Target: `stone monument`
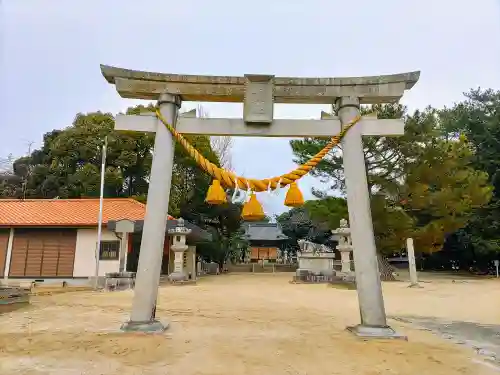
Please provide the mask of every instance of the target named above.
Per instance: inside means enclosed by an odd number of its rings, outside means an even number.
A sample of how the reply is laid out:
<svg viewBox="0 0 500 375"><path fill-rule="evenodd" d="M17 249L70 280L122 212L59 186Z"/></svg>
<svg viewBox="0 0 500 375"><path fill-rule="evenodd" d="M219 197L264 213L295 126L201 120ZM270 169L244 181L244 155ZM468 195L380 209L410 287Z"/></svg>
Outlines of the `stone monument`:
<svg viewBox="0 0 500 375"><path fill-rule="evenodd" d="M298 261L298 268L292 281L299 282L328 282L335 275L334 264L335 253L332 249L324 245L315 243L302 239L297 241L300 249L297 253Z"/></svg>
<svg viewBox="0 0 500 375"><path fill-rule="evenodd" d="M418 281L418 277L416 263L414 245L413 238L407 238L406 243L408 261L409 269L410 283L409 287L416 288L417 288L421 287Z"/></svg>
<svg viewBox="0 0 500 375"><path fill-rule="evenodd" d="M338 134L341 129L360 116L360 104L397 103L406 91L415 85L421 75L418 71L391 75L333 78L276 77L272 75L211 76L167 74L126 69L101 65L101 72L108 82L115 85L117 91L123 98L157 100L159 109L163 117L182 134L193 134L237 136L302 137L331 137ZM349 329L358 336L389 338L398 337L387 323L378 266L371 214L362 138L364 136L395 136L404 134L404 124L402 120L379 119L375 116L364 116L342 139L343 159L347 198L353 243L357 289L361 320L361 324ZM173 137L155 114L147 115L116 115L115 130L150 132L156 133L148 196L132 311L128 324L148 332L164 329L154 317L162 260L162 253L168 208L174 153ZM187 101L220 102L243 102L243 119L198 118L191 116L177 116L182 100ZM338 116L323 116L319 120L287 119L274 119L273 112L274 103L330 104L336 106Z"/></svg>

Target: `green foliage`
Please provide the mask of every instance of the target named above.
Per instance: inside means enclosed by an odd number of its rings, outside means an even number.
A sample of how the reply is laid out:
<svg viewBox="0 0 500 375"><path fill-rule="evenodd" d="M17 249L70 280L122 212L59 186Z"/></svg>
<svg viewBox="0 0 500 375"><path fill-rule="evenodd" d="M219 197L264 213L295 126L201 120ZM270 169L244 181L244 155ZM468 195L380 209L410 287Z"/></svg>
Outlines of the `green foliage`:
<svg viewBox="0 0 500 375"><path fill-rule="evenodd" d="M340 219L347 217L347 206L344 198L327 197L323 199L306 201L304 206L294 208L277 216L276 219L280 225L284 234L290 238L285 244L285 247L292 251L296 251L298 247L297 241L301 239L307 239L313 242L325 244L330 242L331 233L331 229L338 228Z"/></svg>
<svg viewBox="0 0 500 375"><path fill-rule="evenodd" d="M63 130L55 130L44 135L44 141L41 149L33 151L30 155L17 159L13 165L14 173L20 180L10 189L3 189L0 194L4 196L35 198L65 198L94 197L99 195L101 153L104 137L108 136L105 182L105 197L114 197L147 194L147 180L151 165L151 151L155 136L147 133L127 132L114 132L114 117L109 113L94 112L86 114L77 114L71 126Z"/></svg>
<svg viewBox="0 0 500 375"><path fill-rule="evenodd" d="M338 228L340 224L340 220L348 218L348 213L346 200L344 198L336 197L324 197L323 199L317 200L310 200L305 203L305 207L309 215L316 225L326 231Z"/></svg>
<svg viewBox="0 0 500 375"><path fill-rule="evenodd" d="M90 197L99 196L101 153L104 137L108 138L104 193L105 197L136 197L143 202L147 196L148 182L152 160L152 151L154 144L154 133L118 132L114 131L114 117L109 113L94 112L86 114L77 114L71 126L63 130L55 130L46 134L41 149L33 151L30 155L17 159L13 164L13 172L19 178L8 186L4 186L0 192L2 196L42 198L52 198L57 196L61 198ZM203 202L204 192L210 184L210 178L199 169L194 162L185 152L182 147L176 144L169 211L176 217L180 211L180 204L194 195L200 195L198 202ZM210 145L209 137L203 136L186 137L211 161L218 164L218 160ZM153 106L138 106L127 110L127 114L137 114L141 112L154 110Z"/></svg>
<svg viewBox="0 0 500 375"><path fill-rule="evenodd" d="M500 128L500 91L478 89L467 93L464 101L444 110L429 108L409 115L402 105L377 105L361 108L364 115L375 111L379 118L404 118L407 127L403 137L367 137L363 140L377 247L385 255L403 248L404 239L411 236L415 239L417 251L430 253L440 250L448 238L456 251L493 254L500 252ZM146 202L154 139L154 133L114 132L114 117L109 113L93 112L77 115L70 127L45 133L41 148L15 160L10 158L0 161L0 197L54 198L95 197L99 195L101 153L104 137L109 138L105 177L105 197L133 197L141 202ZM216 241L198 247L206 258L220 262L238 255L238 249L242 247L240 205L207 206L203 201L211 180L186 153L182 147L176 144L169 211L173 216L181 216L212 232ZM338 227L339 219L348 217L344 198L329 197L323 192L314 190L317 200L307 201L304 207L293 209L277 217L285 234L291 238L288 247L296 247L296 240L302 238L322 243L327 243L331 229ZM321 162L311 173L329 183L331 188L344 193L345 185L342 163L342 150L340 146ZM316 138L290 141L297 163L302 163L320 150L329 140ZM208 159L218 165L220 161L207 136L188 136L189 141ZM131 114L154 110L152 105L129 108L126 113Z"/></svg>
<svg viewBox="0 0 500 375"><path fill-rule="evenodd" d="M462 138L466 139L472 151L472 166L488 174L489 183L493 186L492 198L488 204L476 209L472 218L466 228L459 233L459 237L464 248L468 248L477 253L500 253L500 240L498 235L500 228L500 91L476 89L465 94L466 100L440 112L443 120L442 130L448 137L459 138L462 134Z"/></svg>
<svg viewBox="0 0 500 375"><path fill-rule="evenodd" d="M228 203L221 205L210 206L206 205L192 206L189 203L182 206L181 211L182 217L192 222L209 231L212 235L213 241L202 243L197 245L197 253L207 260L218 262L222 266L225 261L231 258L236 258L238 253L241 252L246 243L243 238L241 214L241 206L236 204Z"/></svg>
<svg viewBox="0 0 500 375"><path fill-rule="evenodd" d="M15 160L12 165L12 173L3 173L0 177L0 197L52 198L56 197L65 198L98 197L100 190L101 149L106 136L108 140L104 189L104 197L132 197L145 203L147 199L148 185L155 137L153 133L127 132L114 132L114 117L111 113L93 112L85 114L77 114L71 126L61 130L54 130L44 135L42 147L29 155ZM176 143L169 208L169 213L175 217L181 216L210 231L215 232L214 242L204 248L219 247L204 254L215 261L225 257L228 250L236 246L237 242L235 235L240 228L240 207L230 204L218 207L207 206L204 201L206 192L211 182L211 178L197 166L195 162L180 145ZM210 138L206 136L185 136L207 159L216 164L220 165L218 157L210 145ZM127 114L138 114L142 112L155 110L152 105L146 107L141 105L127 109ZM2 164L2 171L6 170Z"/></svg>
<svg viewBox="0 0 500 375"><path fill-rule="evenodd" d="M405 135L401 137L368 137L364 139L364 149L377 246L382 253L388 254L399 250L403 247L405 238L414 237L417 250L425 252L433 252L441 249L447 236L466 226L475 210L487 203L491 195L487 174L473 167L474 152L465 141L455 138L449 139L443 136L443 120L439 111L428 107L425 111L417 111L412 115L406 115L406 109L399 105L376 105L371 107L363 108L362 113L376 112L379 118L395 118L404 117L406 125ZM315 169L314 174L331 183L331 188L345 190L341 148L338 148ZM298 163L303 163L326 144L327 140L313 138L309 139L290 141ZM321 192L315 191L315 196L326 196Z"/></svg>

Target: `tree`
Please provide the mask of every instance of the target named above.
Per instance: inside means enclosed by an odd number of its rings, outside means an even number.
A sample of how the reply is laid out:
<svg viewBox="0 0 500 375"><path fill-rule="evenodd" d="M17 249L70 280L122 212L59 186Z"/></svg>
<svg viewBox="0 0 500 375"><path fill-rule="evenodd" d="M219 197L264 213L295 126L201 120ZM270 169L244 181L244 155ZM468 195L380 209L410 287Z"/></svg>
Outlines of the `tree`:
<svg viewBox="0 0 500 375"><path fill-rule="evenodd" d="M500 254L500 241L498 235L500 227L500 91L476 89L465 94L465 100L441 111L441 116L443 120L442 129L444 134L451 138L462 138L467 140L473 152L472 163L474 167L487 173L489 177L489 182L494 188L490 202L486 205L475 210L474 214L467 227L460 231L454 239L455 245L471 252L471 261L482 258L489 262Z"/></svg>
<svg viewBox="0 0 500 375"><path fill-rule="evenodd" d="M21 181L26 183L26 197L39 198L55 198L95 197L99 195L101 151L104 138L108 136L108 145L104 193L105 197L135 197L142 202L146 200L155 134L135 132L114 132L114 118L111 113L94 112L86 114L77 114L72 125L62 130L55 130L44 135L43 145L39 150L35 150L25 157L17 159L13 164L14 179L3 185L0 194L5 197L23 197ZM174 161L170 204L168 209L174 217L180 212L180 203L196 192L208 189L211 179L202 172L181 146L176 145ZM218 164L217 156L211 148L209 138L204 136L187 136L188 140L208 159ZM141 105L127 110L127 114L137 114L141 112L154 110L153 106L146 107Z"/></svg>
<svg viewBox="0 0 500 375"><path fill-rule="evenodd" d="M491 188L487 183L487 174L472 167L473 152L465 141L458 139L447 139L443 136L440 112L429 107L425 111L417 111L411 116L405 114L406 131L403 137L371 137L365 140L365 156L377 248L383 254L390 254L401 249L404 245L404 238L413 237L416 243L416 249L426 253L440 250L447 236L466 225L473 211L487 202L490 198ZM342 166L342 154L340 148L318 165L314 174L331 183L332 188L344 190L345 184ZM292 149L297 158L297 162L302 163L324 146L328 140L320 139L291 140ZM377 105L363 109L363 113L376 112L379 118L391 118L403 116L406 112L405 108L399 105Z"/></svg>
<svg viewBox="0 0 500 375"><path fill-rule="evenodd" d="M111 113L94 112L85 114L77 114L72 125L62 130L55 130L44 135L43 145L39 150L35 150L28 155L13 162L13 177L3 178L0 185L0 196L5 197L52 198L78 198L99 196L100 185L101 147L105 137L108 137L104 193L105 197L132 197L146 203L154 140L154 134L135 132L114 132L114 117ZM176 143L175 148L169 207L169 213L175 217L181 216L212 232L215 241L200 248L202 254L205 248L205 256L222 263L227 257L228 252L239 245L237 233L240 229L240 207L229 203L221 206L209 206L204 202L206 193L211 183L211 177L203 171L199 167L180 144ZM214 164L220 165L219 157L212 147L209 137L200 135L184 136L199 152ZM142 105L127 109L127 114L135 114L155 110L152 105L146 107Z"/></svg>
<svg viewBox="0 0 500 375"><path fill-rule="evenodd" d="M313 238L314 232L312 220L310 219L309 215L304 206L300 207L295 207L275 217L276 221L281 227L282 231L289 239L283 243L283 250L284 250L292 254L296 253L298 249L298 245L297 241L301 239L308 238L308 239Z"/></svg>
<svg viewBox="0 0 500 375"><path fill-rule="evenodd" d="M293 255L298 249L298 240L305 239L317 243L331 245L331 229L337 228L340 220L345 217L346 211L346 207L345 200L341 198L329 197L322 200L316 200L306 201L303 207L296 207L275 217L280 225L284 234L289 238L284 244L284 249Z"/></svg>
<svg viewBox="0 0 500 375"><path fill-rule="evenodd" d="M229 136L211 136L210 139L211 146L214 151L218 157L221 168L222 167L229 170L233 170L231 150L233 145L233 138ZM198 117L203 118L209 117L209 114L200 104L197 108L197 113Z"/></svg>
<svg viewBox="0 0 500 375"><path fill-rule="evenodd" d="M196 206L193 202L185 204L181 208L181 216L207 230L212 236L212 241L203 243L197 245L197 253L207 260L217 262L222 269L224 263L230 258L234 258L236 253L245 245L242 236L241 206L229 202L221 205L210 206L205 204Z"/></svg>
<svg viewBox="0 0 500 375"><path fill-rule="evenodd" d="M147 177L149 173L151 161L151 149L154 139L152 135L129 132L114 132L114 117L108 113L95 112L87 114L78 114L70 127L62 130L55 130L44 135L43 144L41 148L32 152L29 156L14 161L14 175L26 179L26 198L66 198L99 196L99 189L101 148L104 138L108 135L108 150L106 163L105 190L105 196L109 197L138 195L147 193ZM21 196L17 186L13 195L17 198ZM32 170L31 175L26 178L28 167ZM2 196L9 196L4 189Z"/></svg>
<svg viewBox="0 0 500 375"><path fill-rule="evenodd" d="M211 144L212 148L219 158L222 167L228 170L233 170L232 162L231 149L232 149L233 141L232 137L226 136L211 136Z"/></svg>
<svg viewBox="0 0 500 375"><path fill-rule="evenodd" d="M306 210L317 227L325 231L329 232L334 229L338 228L340 224L340 220L349 218L348 217L347 203L345 198L325 196L321 199L315 200L310 200L305 203Z"/></svg>

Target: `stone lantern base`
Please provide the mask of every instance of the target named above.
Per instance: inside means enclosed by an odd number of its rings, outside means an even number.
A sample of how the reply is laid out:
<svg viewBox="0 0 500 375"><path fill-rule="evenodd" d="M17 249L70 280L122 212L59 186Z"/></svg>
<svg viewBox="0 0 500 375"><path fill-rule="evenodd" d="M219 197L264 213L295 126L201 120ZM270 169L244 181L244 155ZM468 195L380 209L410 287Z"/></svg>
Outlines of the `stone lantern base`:
<svg viewBox="0 0 500 375"><path fill-rule="evenodd" d="M172 273L168 275L168 280L171 282L179 282L188 281L188 277L185 273L181 272L172 272Z"/></svg>
<svg viewBox="0 0 500 375"><path fill-rule="evenodd" d="M347 330L356 336L363 339L391 339L408 340L407 336L397 333L395 330L388 326L375 327L373 326L368 326L360 324L356 326L347 327Z"/></svg>
<svg viewBox="0 0 500 375"><path fill-rule="evenodd" d="M135 322L129 321L123 324L120 329L125 332L134 332L155 333L162 333L168 329L169 325L168 323L163 323L157 320L153 320L146 322Z"/></svg>

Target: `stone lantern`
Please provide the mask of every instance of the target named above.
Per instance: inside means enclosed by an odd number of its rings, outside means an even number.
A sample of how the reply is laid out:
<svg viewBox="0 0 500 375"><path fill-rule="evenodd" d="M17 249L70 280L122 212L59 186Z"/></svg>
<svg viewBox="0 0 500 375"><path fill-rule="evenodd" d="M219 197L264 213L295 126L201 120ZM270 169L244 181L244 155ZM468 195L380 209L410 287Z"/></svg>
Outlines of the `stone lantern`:
<svg viewBox="0 0 500 375"><path fill-rule="evenodd" d="M184 252L188 250L188 246L186 242L187 235L191 233L191 229L187 228L184 223L184 219L180 218L177 221L177 225L173 228L168 230L168 234L173 237L173 243L171 249L174 253L174 270L168 277L171 282L180 281L187 281L189 276L185 273L184 266Z"/></svg>
<svg viewBox="0 0 500 375"><path fill-rule="evenodd" d="M348 225L348 221L344 219L340 219L340 226L338 229L332 230L332 233L338 237L339 243L336 249L340 252L341 258L341 264L342 268L341 271L343 275L348 276L353 275L353 271L351 268L351 259L350 255L353 249L351 238L351 231Z"/></svg>

